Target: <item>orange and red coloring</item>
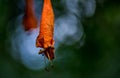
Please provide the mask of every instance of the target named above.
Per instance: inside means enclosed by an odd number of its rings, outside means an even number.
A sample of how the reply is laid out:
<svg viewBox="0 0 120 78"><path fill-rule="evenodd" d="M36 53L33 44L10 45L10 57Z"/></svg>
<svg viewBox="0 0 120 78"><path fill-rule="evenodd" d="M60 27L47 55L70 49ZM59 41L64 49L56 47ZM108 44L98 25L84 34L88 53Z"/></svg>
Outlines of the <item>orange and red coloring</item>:
<svg viewBox="0 0 120 78"><path fill-rule="evenodd" d="M33 2L33 0L25 0L25 13L23 17L23 21L22 21L25 31L31 30L32 29L37 28L37 20L34 13Z"/></svg>
<svg viewBox="0 0 120 78"><path fill-rule="evenodd" d="M46 57L50 60L53 60L54 58L54 38L53 40L54 32L54 15L52 7L51 0L44 0L44 2L42 12L40 23L40 31L38 36L36 40L36 47L40 47L44 49L45 50L41 50L40 52L41 53L39 54L44 53Z"/></svg>

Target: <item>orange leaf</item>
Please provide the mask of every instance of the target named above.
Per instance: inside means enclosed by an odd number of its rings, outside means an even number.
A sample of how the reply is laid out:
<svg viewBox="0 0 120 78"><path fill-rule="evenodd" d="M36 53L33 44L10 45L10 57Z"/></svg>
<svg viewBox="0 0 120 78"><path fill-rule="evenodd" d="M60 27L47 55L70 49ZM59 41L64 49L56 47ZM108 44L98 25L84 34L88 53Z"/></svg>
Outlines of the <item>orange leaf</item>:
<svg viewBox="0 0 120 78"><path fill-rule="evenodd" d="M39 47L43 48L45 50L40 51L40 53L44 53L46 57L50 60L54 59L54 41L53 37L54 33L54 15L52 7L51 0L44 0L44 5L43 6L41 19L40 24L40 31L36 41L36 46Z"/></svg>
<svg viewBox="0 0 120 78"><path fill-rule="evenodd" d="M37 20L34 14L33 7L33 0L25 0L25 13L23 19L23 23L25 31L32 30L30 29L37 28Z"/></svg>

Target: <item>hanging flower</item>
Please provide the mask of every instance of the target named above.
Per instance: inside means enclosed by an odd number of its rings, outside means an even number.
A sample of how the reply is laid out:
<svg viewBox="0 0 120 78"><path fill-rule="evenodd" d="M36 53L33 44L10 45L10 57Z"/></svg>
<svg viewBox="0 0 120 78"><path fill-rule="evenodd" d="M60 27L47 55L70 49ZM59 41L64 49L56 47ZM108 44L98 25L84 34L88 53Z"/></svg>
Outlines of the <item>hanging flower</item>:
<svg viewBox="0 0 120 78"><path fill-rule="evenodd" d="M51 0L44 0L44 6L43 4L42 14L40 22L40 31L38 36L36 40L36 47L40 47L44 49L39 51L41 52L38 53L41 53L39 54L44 53L46 57L50 60L53 60L54 58L54 38L53 40L54 32L54 15L52 7Z"/></svg>
<svg viewBox="0 0 120 78"><path fill-rule="evenodd" d="M25 31L27 31L32 29L37 28L37 20L34 14L33 5L33 0L25 0L25 13L23 17L23 24Z"/></svg>

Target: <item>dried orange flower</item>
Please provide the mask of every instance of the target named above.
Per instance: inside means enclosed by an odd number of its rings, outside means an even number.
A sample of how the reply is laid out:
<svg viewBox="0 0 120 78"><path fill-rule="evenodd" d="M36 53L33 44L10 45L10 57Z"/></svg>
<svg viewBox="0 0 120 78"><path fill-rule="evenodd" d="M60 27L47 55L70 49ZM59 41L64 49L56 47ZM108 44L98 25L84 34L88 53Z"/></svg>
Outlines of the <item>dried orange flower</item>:
<svg viewBox="0 0 120 78"><path fill-rule="evenodd" d="M41 53L39 54L44 53L46 57L50 60L53 60L54 58L54 41L53 37L54 33L54 15L52 7L51 0L44 0L44 6L43 4L42 14L40 22L40 31L36 41L36 47L40 47L44 49L45 50L41 50L40 52Z"/></svg>
<svg viewBox="0 0 120 78"><path fill-rule="evenodd" d="M33 0L25 0L25 13L23 19L23 23L25 31L32 30L30 29L37 28L37 20L34 14L33 5Z"/></svg>

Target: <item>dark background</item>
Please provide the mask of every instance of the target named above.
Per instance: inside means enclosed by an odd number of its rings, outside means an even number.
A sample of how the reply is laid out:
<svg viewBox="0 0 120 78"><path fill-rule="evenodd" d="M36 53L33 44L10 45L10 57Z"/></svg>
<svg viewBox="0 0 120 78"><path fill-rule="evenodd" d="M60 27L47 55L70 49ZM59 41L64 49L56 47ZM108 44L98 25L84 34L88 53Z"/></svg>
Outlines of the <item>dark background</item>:
<svg viewBox="0 0 120 78"><path fill-rule="evenodd" d="M84 32L84 36L83 40L84 42L83 46L80 47L78 43L79 43L79 41L69 46L70 45L65 45L61 43L59 48L57 51L61 57L64 52L64 50L72 51L71 52L72 56L67 57L66 59L55 62L55 68L54 68L49 72L38 70L31 70L22 65L21 63L14 60L10 55L8 50L7 50L10 46L11 45L6 45L7 33L10 31L6 30L8 25L9 20L19 15L22 11L17 8L17 1L19 0L0 0L0 78L120 78L120 2L116 0L97 0L96 3L96 9L95 14L91 17L87 18L83 18L82 21ZM59 0L58 1L58 2L54 0L52 4L59 3ZM62 9L63 4L56 7ZM69 51L68 54L70 53Z"/></svg>

